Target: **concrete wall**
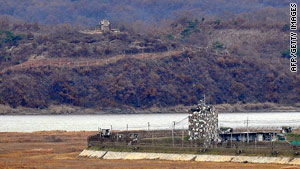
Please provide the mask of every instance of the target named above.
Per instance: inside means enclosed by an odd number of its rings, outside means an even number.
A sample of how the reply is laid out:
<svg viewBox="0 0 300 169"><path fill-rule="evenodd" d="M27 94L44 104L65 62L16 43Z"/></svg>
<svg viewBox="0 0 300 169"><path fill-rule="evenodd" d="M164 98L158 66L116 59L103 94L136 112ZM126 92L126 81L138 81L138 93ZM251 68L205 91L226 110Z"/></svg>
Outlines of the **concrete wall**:
<svg viewBox="0 0 300 169"><path fill-rule="evenodd" d="M104 159L112 159L135 160L140 160L144 159L149 160L155 160L155 159L159 160L182 161L191 161L214 162L233 162L246 163L244 162L253 163L264 163L285 164L300 165L300 158L286 157L268 157L246 156L237 156L215 155L205 155L183 154L178 154L156 153L150 153L128 152L119 152L105 151L83 150L79 155L79 156L84 157L94 157Z"/></svg>

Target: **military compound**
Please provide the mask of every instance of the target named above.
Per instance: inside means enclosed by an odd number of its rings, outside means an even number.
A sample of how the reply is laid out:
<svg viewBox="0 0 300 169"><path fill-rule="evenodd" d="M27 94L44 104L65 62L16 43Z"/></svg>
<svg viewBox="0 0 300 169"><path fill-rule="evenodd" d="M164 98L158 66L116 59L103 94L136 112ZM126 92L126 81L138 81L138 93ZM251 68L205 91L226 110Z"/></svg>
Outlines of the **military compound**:
<svg viewBox="0 0 300 169"><path fill-rule="evenodd" d="M100 129L96 135L88 136L88 147L96 147L101 150L132 151L166 152L173 153L184 153L188 152L193 153L198 153L211 152L221 154L259 154L263 155L270 154L273 156L282 155L300 155L300 141L297 142L298 135L289 132L292 132L291 127L285 126L281 130L265 131L267 130L259 131L237 131L233 132L233 129L229 127L224 127L218 128L218 113L213 105L206 105L204 100L201 100L199 104L194 108L190 109L188 113L188 130L184 129L175 128L175 121L172 129L160 130L150 130L148 125L148 130L127 130L120 130Z"/></svg>
<svg viewBox="0 0 300 169"><path fill-rule="evenodd" d="M188 137L187 135L188 140L197 144L203 144L198 146L202 147L205 151L205 149L210 148L218 143L219 134L218 131L218 114L214 107L215 106L206 105L204 100L200 100L200 102L196 108L192 108L189 112L188 120L189 124L188 133ZM151 137L152 136L144 132L136 133L131 133L127 131L122 131L117 133L113 133L108 129L100 129L98 134L93 136L88 136L88 145L91 146L98 142L123 142L127 144L136 144L141 141L140 137L145 138ZM174 134L175 132L172 128L172 141L174 138ZM181 136L184 137L184 135L182 132ZM159 134L167 133L167 131ZM176 143L173 140L173 145ZM152 137L153 140L153 134Z"/></svg>
<svg viewBox="0 0 300 169"><path fill-rule="evenodd" d="M111 33L120 33L120 30L116 29L112 29L111 26L111 24L109 20L108 19L104 19L100 21L98 26L94 29L96 30L86 30L80 31L81 33L88 34L96 34Z"/></svg>

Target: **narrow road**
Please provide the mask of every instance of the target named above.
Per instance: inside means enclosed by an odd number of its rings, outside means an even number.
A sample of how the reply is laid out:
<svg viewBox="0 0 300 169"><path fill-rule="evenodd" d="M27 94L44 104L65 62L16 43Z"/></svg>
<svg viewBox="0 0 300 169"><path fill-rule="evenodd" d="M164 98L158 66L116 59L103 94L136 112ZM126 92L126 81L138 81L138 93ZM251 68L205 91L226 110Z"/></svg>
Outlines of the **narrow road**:
<svg viewBox="0 0 300 169"><path fill-rule="evenodd" d="M52 67L67 67L71 68L76 67L102 66L106 64L109 64L114 63L120 60L128 58L143 59L154 59L172 56L173 55L178 55L185 51L187 49L191 51L197 51L202 52L209 55L212 55L220 57L224 56L224 55L225 54L220 54L213 52L208 51L208 48L202 47L193 47L195 48L184 48L181 50L176 50L164 52L156 53L142 53L131 55L118 55L104 59L88 58L57 58L35 59L31 59L27 61L17 65L12 66L1 71L1 73L5 73L6 71L10 70L14 71L15 70L27 69L35 67L51 66ZM225 56L229 56L231 54L226 54Z"/></svg>
<svg viewBox="0 0 300 169"><path fill-rule="evenodd" d="M145 59L154 59L176 55L180 54L182 51L166 51L168 52L154 53L147 53L131 55L118 55L105 59L80 58L57 58L37 59L32 59L20 64L12 66L7 69L6 69L1 72L4 72L8 70L16 70L27 69L35 67L49 66L56 67L71 67L69 68L76 67L83 67L98 66L102 66L106 64L109 64L114 63L120 60L128 58Z"/></svg>

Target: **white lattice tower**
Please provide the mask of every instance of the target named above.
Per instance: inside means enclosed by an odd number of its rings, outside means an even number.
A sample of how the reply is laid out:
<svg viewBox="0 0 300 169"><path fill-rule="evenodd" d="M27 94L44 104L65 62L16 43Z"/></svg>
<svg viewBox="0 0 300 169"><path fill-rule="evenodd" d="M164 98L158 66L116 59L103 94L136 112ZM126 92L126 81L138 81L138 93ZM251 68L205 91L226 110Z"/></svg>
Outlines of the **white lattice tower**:
<svg viewBox="0 0 300 169"><path fill-rule="evenodd" d="M203 144L204 149L211 147L212 143L217 141L218 137L218 114L214 107L215 106L209 106L207 105L202 101L198 104L196 108L191 109L189 113L189 133L190 139L204 139L204 146Z"/></svg>

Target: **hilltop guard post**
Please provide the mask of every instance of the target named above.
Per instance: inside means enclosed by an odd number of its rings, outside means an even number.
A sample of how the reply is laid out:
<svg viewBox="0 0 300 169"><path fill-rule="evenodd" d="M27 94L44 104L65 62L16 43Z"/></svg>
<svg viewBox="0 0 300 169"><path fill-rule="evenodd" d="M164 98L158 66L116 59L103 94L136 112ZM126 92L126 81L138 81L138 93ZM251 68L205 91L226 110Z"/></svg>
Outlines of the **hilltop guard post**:
<svg viewBox="0 0 300 169"><path fill-rule="evenodd" d="M102 19L104 20L101 20L99 24L100 24L100 28L102 32L109 32L111 29L110 25L110 21L106 19Z"/></svg>

